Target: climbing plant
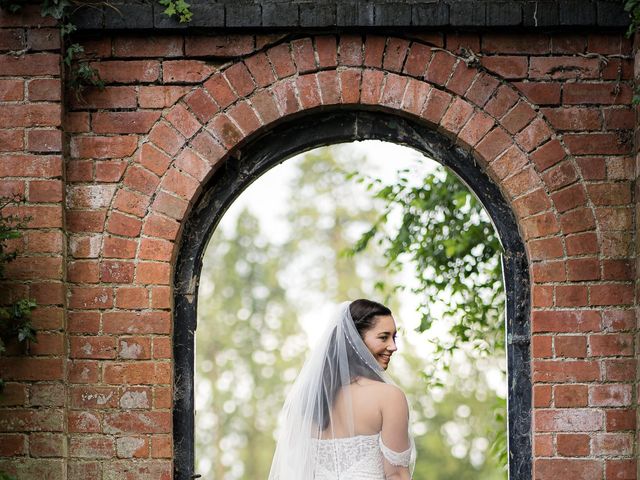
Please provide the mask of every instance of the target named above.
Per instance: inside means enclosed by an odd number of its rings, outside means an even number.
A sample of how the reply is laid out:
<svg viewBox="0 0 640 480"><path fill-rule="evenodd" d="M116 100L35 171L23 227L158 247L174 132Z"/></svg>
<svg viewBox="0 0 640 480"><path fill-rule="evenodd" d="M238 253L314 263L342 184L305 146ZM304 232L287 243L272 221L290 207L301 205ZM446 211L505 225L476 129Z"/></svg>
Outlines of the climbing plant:
<svg viewBox="0 0 640 480"><path fill-rule="evenodd" d="M104 88L104 84L98 72L90 63L91 59L85 55L84 47L79 43L70 41L70 35L78 29L72 21L72 14L76 9L85 5L95 4L94 2L74 0L43 0L40 6L41 16L55 18L60 26L63 48L63 60L67 70L67 85L79 98L86 87ZM168 16L176 18L182 23L191 21L192 15L189 4L183 0L158 0L159 4L165 7L163 13ZM11 13L17 13L27 4L28 0L0 0L0 8ZM116 11L118 6L111 5ZM100 3L110 5L108 1Z"/></svg>

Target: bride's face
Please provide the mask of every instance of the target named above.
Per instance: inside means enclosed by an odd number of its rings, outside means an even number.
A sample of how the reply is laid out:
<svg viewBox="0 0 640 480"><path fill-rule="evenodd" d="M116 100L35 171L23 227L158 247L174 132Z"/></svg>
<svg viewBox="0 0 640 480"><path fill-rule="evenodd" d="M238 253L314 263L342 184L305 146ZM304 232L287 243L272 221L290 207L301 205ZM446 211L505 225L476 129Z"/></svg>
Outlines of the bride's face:
<svg viewBox="0 0 640 480"><path fill-rule="evenodd" d="M392 355L397 349L395 340L397 332L395 322L392 315L386 316L377 316L374 325L364 333L363 341L381 367L386 370Z"/></svg>

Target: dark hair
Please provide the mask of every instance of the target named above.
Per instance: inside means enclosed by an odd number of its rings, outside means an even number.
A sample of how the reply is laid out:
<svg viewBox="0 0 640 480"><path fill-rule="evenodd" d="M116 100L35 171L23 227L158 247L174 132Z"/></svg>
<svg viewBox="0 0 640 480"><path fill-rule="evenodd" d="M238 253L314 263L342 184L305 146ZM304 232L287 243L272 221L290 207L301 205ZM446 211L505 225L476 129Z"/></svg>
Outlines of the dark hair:
<svg viewBox="0 0 640 480"><path fill-rule="evenodd" d="M380 316L387 316L392 314L391 310L383 304L367 299L358 299L350 303L349 307L350 313L357 330L361 337L364 338L364 333L375 325L375 317Z"/></svg>
<svg viewBox="0 0 640 480"><path fill-rule="evenodd" d="M322 398L322 404L314 407L314 418L323 431L328 427L330 420L330 412L340 386L340 380L338 376L338 370L336 365L332 365L328 357L324 363L322 383L327 396ZM349 310L354 324L361 338L364 338L364 333L375 325L375 317L391 315L391 310L385 306L377 302L365 299L359 299L350 303ZM349 375L352 382L359 377L365 377L373 380L380 381L379 377L372 371L370 367L364 364L359 354L354 349L350 343L347 347L347 354L349 362ZM336 338L336 329L331 334L330 344L335 344Z"/></svg>

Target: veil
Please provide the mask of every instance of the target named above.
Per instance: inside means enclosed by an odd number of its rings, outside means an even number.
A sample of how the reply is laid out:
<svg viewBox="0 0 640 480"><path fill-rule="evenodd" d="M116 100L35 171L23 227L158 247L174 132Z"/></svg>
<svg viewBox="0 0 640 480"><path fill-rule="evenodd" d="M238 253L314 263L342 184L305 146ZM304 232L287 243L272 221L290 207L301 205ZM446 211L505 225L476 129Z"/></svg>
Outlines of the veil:
<svg viewBox="0 0 640 480"><path fill-rule="evenodd" d="M304 365L285 401L279 420L280 430L268 480L314 480L318 459L319 440L355 437L354 412L350 390L342 388L349 385L358 377L395 385L363 342L351 317L349 302L344 302L337 307L329 320L326 328ZM407 430L411 453L411 472L415 459L415 446ZM340 434L334 430L334 423L340 423ZM332 411L341 411L340 418L334 418Z"/></svg>

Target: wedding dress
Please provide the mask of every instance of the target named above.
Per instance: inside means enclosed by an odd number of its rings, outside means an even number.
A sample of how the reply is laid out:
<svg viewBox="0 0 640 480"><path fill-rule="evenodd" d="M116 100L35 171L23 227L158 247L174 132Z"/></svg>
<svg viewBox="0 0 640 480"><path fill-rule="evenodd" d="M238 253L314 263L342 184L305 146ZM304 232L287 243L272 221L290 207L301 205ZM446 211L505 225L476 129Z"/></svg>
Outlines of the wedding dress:
<svg viewBox="0 0 640 480"><path fill-rule="evenodd" d="M405 396L387 375L363 342L350 315L349 304L344 302L327 322L327 328L309 357L287 396L279 421L278 439L268 480L385 480L386 476L404 471L410 476L415 465L416 449L408 428L408 409ZM383 416L377 407L394 396L403 402L395 403L389 412ZM379 433L371 435L356 435L359 431L375 431L379 426L372 426L370 419L379 417L382 422ZM369 428L364 429L362 416L368 407L375 413L367 416ZM399 452L392 450L389 445L408 450Z"/></svg>
<svg viewBox="0 0 640 480"><path fill-rule="evenodd" d="M385 480L384 465L385 461L395 466L409 467L411 460L411 448L403 452L395 452L384 445L380 433L371 435L359 435L351 437L328 439L316 439L318 446L318 460L314 480Z"/></svg>

